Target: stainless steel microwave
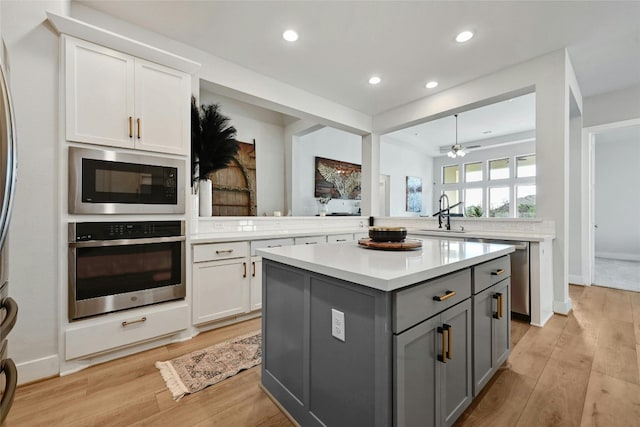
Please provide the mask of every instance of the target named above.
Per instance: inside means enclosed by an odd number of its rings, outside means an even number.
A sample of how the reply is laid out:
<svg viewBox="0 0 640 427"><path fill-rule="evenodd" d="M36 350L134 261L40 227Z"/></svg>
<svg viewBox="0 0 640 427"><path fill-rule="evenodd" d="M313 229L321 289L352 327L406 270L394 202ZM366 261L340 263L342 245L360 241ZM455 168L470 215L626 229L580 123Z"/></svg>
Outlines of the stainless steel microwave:
<svg viewBox="0 0 640 427"><path fill-rule="evenodd" d="M177 159L125 153L107 150L98 150L69 147L69 194L68 205L70 214L181 214L185 212L185 161Z"/></svg>

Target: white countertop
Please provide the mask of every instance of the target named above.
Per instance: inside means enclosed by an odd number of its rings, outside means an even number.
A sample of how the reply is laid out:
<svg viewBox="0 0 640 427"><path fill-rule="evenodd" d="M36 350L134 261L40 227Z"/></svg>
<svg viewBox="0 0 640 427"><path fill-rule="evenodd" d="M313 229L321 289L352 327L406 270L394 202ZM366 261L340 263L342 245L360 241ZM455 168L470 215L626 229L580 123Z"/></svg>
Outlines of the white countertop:
<svg viewBox="0 0 640 427"><path fill-rule="evenodd" d="M408 234L416 236L433 236L439 238L451 238L456 239L477 238L481 238L501 240L520 241L538 242L555 239L555 235L542 233L530 233L518 231L498 231L494 230L488 231L469 230L459 231L452 226L452 230L440 229L408 229Z"/></svg>
<svg viewBox="0 0 640 427"><path fill-rule="evenodd" d="M357 241L339 243L297 246L288 246L257 250L257 254L264 258L383 291L391 291L478 264L514 252L514 246L449 240L445 238L423 238L422 249L409 251L387 251L368 249L358 245Z"/></svg>
<svg viewBox="0 0 640 427"><path fill-rule="evenodd" d="M237 241L246 241L266 239L283 238L309 236L362 233L368 233L368 227L361 228L345 229L346 228L335 229L297 230L293 231L284 229L280 230L248 231L207 233L194 234L190 236L190 244L198 244Z"/></svg>

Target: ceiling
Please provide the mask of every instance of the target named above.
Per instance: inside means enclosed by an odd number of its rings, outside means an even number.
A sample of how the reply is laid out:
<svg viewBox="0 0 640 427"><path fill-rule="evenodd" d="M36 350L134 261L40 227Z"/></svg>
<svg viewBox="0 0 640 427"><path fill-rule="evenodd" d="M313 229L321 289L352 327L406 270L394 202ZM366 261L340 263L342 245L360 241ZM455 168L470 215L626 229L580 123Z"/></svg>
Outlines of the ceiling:
<svg viewBox="0 0 640 427"><path fill-rule="evenodd" d="M635 1L371 1L260 1L82 0L78 2L128 22L206 51L214 55L367 114L374 115L510 66L564 47L568 50L584 97L640 84L640 2ZM454 37L465 28L475 32L475 37L465 44L456 43ZM294 43L285 42L280 35L289 27L297 30L301 37ZM382 82L375 86L367 84L372 74L380 75ZM439 87L426 90L425 83L437 79Z"/></svg>
<svg viewBox="0 0 640 427"><path fill-rule="evenodd" d="M73 0L81 4L210 53L262 74L372 116L541 55L567 47L583 96L591 96L640 84L640 1L295 1ZM458 143L493 145L505 142L506 134L518 138L531 137L535 132L535 95L531 94L459 114ZM450 116L388 134L394 141L412 146L431 156L443 155L441 147L455 143L455 118ZM476 34L468 43L455 43L455 36L467 28ZM291 27L301 35L296 43L282 40L282 32ZM383 79L376 87L368 84L369 77L375 74ZM440 84L434 89L426 89L425 83L436 79Z"/></svg>

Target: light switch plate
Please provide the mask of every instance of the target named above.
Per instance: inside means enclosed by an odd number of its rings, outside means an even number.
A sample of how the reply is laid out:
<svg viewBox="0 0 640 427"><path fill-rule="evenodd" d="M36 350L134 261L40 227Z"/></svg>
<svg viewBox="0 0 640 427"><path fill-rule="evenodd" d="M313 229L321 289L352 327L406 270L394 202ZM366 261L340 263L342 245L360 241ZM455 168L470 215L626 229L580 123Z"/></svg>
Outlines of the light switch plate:
<svg viewBox="0 0 640 427"><path fill-rule="evenodd" d="M335 309L331 309L332 319L332 336L344 342L345 342L345 324L344 313Z"/></svg>

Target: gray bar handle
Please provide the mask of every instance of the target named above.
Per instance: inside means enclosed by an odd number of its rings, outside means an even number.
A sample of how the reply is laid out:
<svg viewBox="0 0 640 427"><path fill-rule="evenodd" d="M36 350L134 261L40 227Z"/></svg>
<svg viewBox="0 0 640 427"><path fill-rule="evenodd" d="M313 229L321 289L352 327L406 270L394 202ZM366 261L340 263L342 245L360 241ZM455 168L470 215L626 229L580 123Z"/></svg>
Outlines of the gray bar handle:
<svg viewBox="0 0 640 427"><path fill-rule="evenodd" d="M14 326L17 318L18 306L15 300L10 297L6 297L0 304L0 308L5 308L7 313L5 318L0 325L0 342L5 339L8 334Z"/></svg>

